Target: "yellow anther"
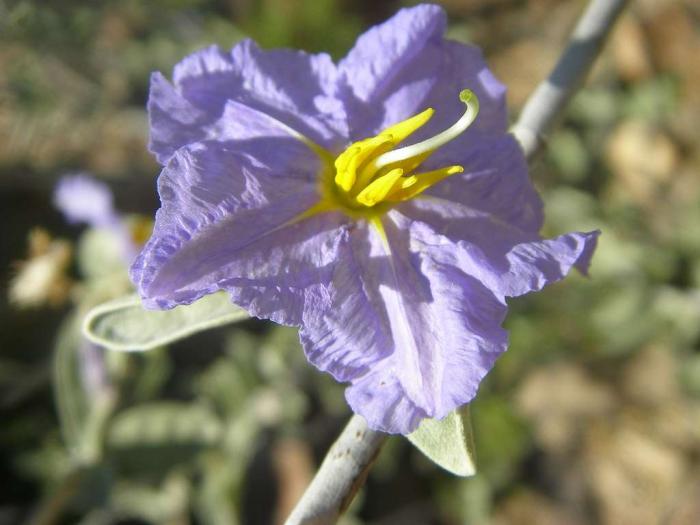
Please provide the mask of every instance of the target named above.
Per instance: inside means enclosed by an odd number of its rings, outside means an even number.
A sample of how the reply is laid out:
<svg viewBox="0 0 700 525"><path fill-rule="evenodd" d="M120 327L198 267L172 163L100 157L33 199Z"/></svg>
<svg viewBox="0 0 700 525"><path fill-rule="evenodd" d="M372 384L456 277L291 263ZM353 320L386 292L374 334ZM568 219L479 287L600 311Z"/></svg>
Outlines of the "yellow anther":
<svg viewBox="0 0 700 525"><path fill-rule="evenodd" d="M378 135L383 136L390 136L394 146L404 140L418 129L427 123L429 119L434 115L434 108L429 108L420 113L385 129Z"/></svg>
<svg viewBox="0 0 700 525"><path fill-rule="evenodd" d="M456 165L414 175L416 182L405 187L398 191L394 192L387 197L387 201L396 202L405 201L415 197L433 185L450 176L464 171L462 166Z"/></svg>
<svg viewBox="0 0 700 525"><path fill-rule="evenodd" d="M392 189L392 193L409 188L410 187L417 183L419 179L415 174L410 176L401 178L395 185Z"/></svg>
<svg viewBox="0 0 700 525"><path fill-rule="evenodd" d="M357 155L361 149L358 146L347 150L336 159L335 166L336 168L335 183L346 192L350 190L354 184L356 179Z"/></svg>
<svg viewBox="0 0 700 525"><path fill-rule="evenodd" d="M356 198L357 202L365 206L370 207L384 200L402 176L404 172L401 168L397 168L390 171L386 174L374 180L359 193Z"/></svg>
<svg viewBox="0 0 700 525"><path fill-rule="evenodd" d="M370 156L380 154L391 149L394 145L390 138L380 135L359 141L354 143L340 155L338 157L335 162L336 174L335 179L335 183L346 192L349 192L355 184L362 165L367 161Z"/></svg>
<svg viewBox="0 0 700 525"><path fill-rule="evenodd" d="M334 163L335 168L338 172L346 170L349 163L352 158L359 152L361 148L353 145L347 149L337 157Z"/></svg>

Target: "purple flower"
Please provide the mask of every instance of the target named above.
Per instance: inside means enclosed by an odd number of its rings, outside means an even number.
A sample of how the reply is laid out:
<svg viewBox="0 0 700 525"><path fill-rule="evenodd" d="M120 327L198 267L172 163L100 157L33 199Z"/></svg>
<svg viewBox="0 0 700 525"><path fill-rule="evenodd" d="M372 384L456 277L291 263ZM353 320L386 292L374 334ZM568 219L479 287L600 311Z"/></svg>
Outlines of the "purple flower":
<svg viewBox="0 0 700 525"><path fill-rule="evenodd" d="M73 224L86 224L93 228L103 229L111 232L119 243L126 263L131 263L138 251L126 221L116 211L113 204L113 194L107 185L84 173L63 176L55 187L53 198L54 205L63 214L67 221Z"/></svg>
<svg viewBox="0 0 700 525"><path fill-rule="evenodd" d="M298 327L308 360L348 386L346 400L373 428L395 433L410 433L424 417L441 418L474 397L481 380L507 346L507 334L500 325L506 313L506 298L537 290L564 277L574 265L585 273L598 233L572 233L549 240L541 239L542 205L529 180L523 154L508 131L504 89L487 68L477 48L443 39L445 14L438 6L424 5L399 11L393 18L363 34L348 55L336 65L329 57L288 50L261 51L252 40L243 41L227 54L214 46L189 56L175 67L172 84L157 72L152 77L150 99L151 149L164 166L158 185L162 206L157 214L154 234L130 271L146 306L171 309L223 288L253 315Z"/></svg>
<svg viewBox="0 0 700 525"><path fill-rule="evenodd" d="M69 222L74 224L85 223L96 228L108 228L121 221L113 206L113 197L111 191L107 185L86 174L80 173L65 176L61 178L54 191L54 204L64 215Z"/></svg>

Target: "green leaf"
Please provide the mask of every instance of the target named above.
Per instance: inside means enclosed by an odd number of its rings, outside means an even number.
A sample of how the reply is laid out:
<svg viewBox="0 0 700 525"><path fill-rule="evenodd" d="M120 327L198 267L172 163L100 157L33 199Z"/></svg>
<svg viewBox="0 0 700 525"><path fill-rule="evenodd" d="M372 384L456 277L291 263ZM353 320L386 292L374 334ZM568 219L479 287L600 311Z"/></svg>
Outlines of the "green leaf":
<svg viewBox="0 0 700 525"><path fill-rule="evenodd" d="M113 519L107 520L103 518L95 523L118 523L123 515L133 518L138 518L149 523L181 523L186 522L183 516L187 516L192 490L192 485L184 472L175 471L170 473L157 483L149 483L136 479L130 479L128 483L118 483L113 486L110 495L110 509L114 511L116 515Z"/></svg>
<svg viewBox="0 0 700 525"><path fill-rule="evenodd" d="M127 269L124 263L122 240L113 232L106 229L89 229L81 236L77 250L77 261L81 274L90 279L118 274L122 275L124 280L128 282Z"/></svg>
<svg viewBox="0 0 700 525"><path fill-rule="evenodd" d="M113 350L130 351L146 351L185 338L195 333L227 324L247 319L249 315L242 309L232 304L226 293L220 292L204 297L191 305L179 306L170 310L148 310L144 309L138 296L131 295L107 302L90 310L83 321L83 334L92 342Z"/></svg>
<svg viewBox="0 0 700 525"><path fill-rule="evenodd" d="M226 429L215 413L202 404L158 401L135 406L118 413L113 419L108 432L106 441L110 459L118 467L119 471L127 475L154 480L160 480L175 468L190 464L206 449L216 445L223 439Z"/></svg>
<svg viewBox="0 0 700 525"><path fill-rule="evenodd" d="M82 435L89 412L89 404L81 383L77 353L81 341L75 315L71 315L63 324L59 332L54 352L53 369L53 386L61 430L67 447L72 456L80 458Z"/></svg>
<svg viewBox="0 0 700 525"><path fill-rule="evenodd" d="M113 412L116 400L112 389L100 379L93 384L86 383L85 373L82 369L86 358L85 353L91 350L90 345L81 335L78 314L71 313L59 332L54 353L53 380L55 400L63 437L72 460L84 466L97 464L101 456L103 431ZM101 369L100 357L95 356L92 366ZM107 374L107 370L101 370L97 375Z"/></svg>
<svg viewBox="0 0 700 525"><path fill-rule="evenodd" d="M204 406L192 403L187 403L158 401L139 405L120 412L114 419L109 431L109 445L118 448L126 448L138 446L161 447L171 444L183 444L205 446L215 442L220 439L223 429L219 420L213 412Z"/></svg>
<svg viewBox="0 0 700 525"><path fill-rule="evenodd" d="M473 476L476 472L472 431L468 405L465 405L441 420L429 419L423 420L417 430L406 436L410 442L432 461L449 472L459 476Z"/></svg>

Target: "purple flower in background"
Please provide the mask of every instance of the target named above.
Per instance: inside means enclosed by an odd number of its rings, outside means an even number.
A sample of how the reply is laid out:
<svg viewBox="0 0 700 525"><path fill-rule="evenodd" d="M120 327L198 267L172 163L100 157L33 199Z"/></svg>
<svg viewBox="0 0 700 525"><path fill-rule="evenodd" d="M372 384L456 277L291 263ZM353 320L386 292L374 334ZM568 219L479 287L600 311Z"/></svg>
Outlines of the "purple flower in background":
<svg viewBox="0 0 700 525"><path fill-rule="evenodd" d="M175 67L172 84L157 72L152 76L150 97L151 149L164 167L158 183L162 206L157 214L154 234L131 268L131 276L148 308L170 308L222 289L255 316L298 327L308 360L340 381L349 383L347 401L373 428L395 433L410 433L424 417L441 418L475 396L479 383L508 344L501 324L506 313L506 298L537 290L564 277L573 266L586 270L598 233L572 233L549 240L541 239L542 205L529 180L523 154L508 131L504 89L487 68L477 48L444 39L445 14L438 6L423 5L399 11L393 18L363 34L346 57L335 65L326 54L314 55L288 50L261 51L252 40L243 41L226 54L214 46L189 56Z"/></svg>
<svg viewBox="0 0 700 525"><path fill-rule="evenodd" d="M126 263L131 263L137 253L137 247L129 228L122 216L115 209L113 203L113 195L108 185L84 173L63 176L55 187L53 198L54 205L63 214L67 221L73 224L86 224L93 228L104 229L110 231L120 243L122 253Z"/></svg>
<svg viewBox="0 0 700 525"><path fill-rule="evenodd" d="M75 224L84 223L97 228L108 228L121 221L114 208L112 192L107 185L86 174L80 173L65 176L61 178L54 191L54 204L64 215L69 222Z"/></svg>

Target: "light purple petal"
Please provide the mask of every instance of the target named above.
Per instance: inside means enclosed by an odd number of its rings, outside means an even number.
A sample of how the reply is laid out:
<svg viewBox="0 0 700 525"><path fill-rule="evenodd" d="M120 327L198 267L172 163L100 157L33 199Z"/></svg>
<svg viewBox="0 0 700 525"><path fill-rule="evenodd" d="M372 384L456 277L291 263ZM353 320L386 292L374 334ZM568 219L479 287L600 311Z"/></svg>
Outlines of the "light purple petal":
<svg viewBox="0 0 700 525"><path fill-rule="evenodd" d="M229 141L237 141L228 146L236 149L240 143L244 148L254 148L258 150L255 154L265 159L266 164L276 171L289 171L296 176L303 174L308 175L308 180L317 181L319 168L318 157L303 140L291 129L275 118L263 112L236 101L228 101L225 107L222 116L216 124L210 128L209 135L215 140L221 141L223 136ZM265 146L260 148L256 144Z"/></svg>
<svg viewBox="0 0 700 525"><path fill-rule="evenodd" d="M506 334L500 326L507 308L479 281L458 268L459 259L453 252L456 246L421 223L413 223L396 214L397 224L390 219L384 220L391 254L387 250L379 234L372 228L360 226L352 230L351 255L342 250L332 284L331 307L310 322L305 318L302 330L302 341L311 362L343 381L351 381L346 396L353 409L367 419L371 427L393 433L410 433L424 417L442 417L474 397L480 381L506 347ZM345 271L342 280L338 274Z"/></svg>
<svg viewBox="0 0 700 525"><path fill-rule="evenodd" d="M429 42L440 41L446 26L446 17L444 11L436 5L422 5L413 8L401 9L391 18L385 22L373 27L358 37L356 44L339 64L341 75L357 99L370 104L381 103L384 98L391 93L391 81L406 69Z"/></svg>
<svg viewBox="0 0 700 525"><path fill-rule="evenodd" d="M429 168L432 162L440 166L457 163L462 152L485 140L503 137L508 127L508 121L506 101L506 88L493 74L486 65L480 49L472 45L446 40L441 44L441 69L436 73L440 79L426 97L422 107L434 107L435 114L424 128L411 137L410 142L415 142L434 135L449 127L460 118L467 108L459 99L459 93L467 87L477 95L479 102L479 112L475 121L466 132L442 147L424 165Z"/></svg>
<svg viewBox="0 0 700 525"><path fill-rule="evenodd" d="M230 276L221 280L219 286L229 293L234 303L245 308L252 316L273 321L280 324L298 326L302 325L305 313L329 308L328 291L341 246L346 240L344 218L337 214L321 214L281 229L272 235L261 237L235 254L235 261L230 264Z"/></svg>
<svg viewBox="0 0 700 525"><path fill-rule="evenodd" d="M381 289L389 316L395 351L391 356L393 372L406 397L431 418L442 418L461 405L470 401L476 394L480 381L490 369L498 356L506 349L507 335L500 325L505 316L506 306L482 283L461 270L459 256L453 243L423 224L406 221L400 214L390 213L384 222L391 253L385 260L391 266L387 286ZM403 433L413 429L396 429Z"/></svg>
<svg viewBox="0 0 700 525"><path fill-rule="evenodd" d="M503 134L507 125L504 86L498 82L486 66L479 49L473 46L445 40L443 36L446 23L444 10L434 5L420 5L414 8L402 9L388 21L369 30L359 38L355 46L339 64L340 82L345 88L338 90L347 107L351 138L355 140L372 135L381 129L411 116L431 106L437 111L429 123L407 142L414 142L441 131L456 121L464 111L464 106L459 100L459 92L466 88L473 90L479 98L481 106L480 116L472 127L458 141L463 144L484 135Z"/></svg>
<svg viewBox="0 0 700 525"><path fill-rule="evenodd" d="M300 337L309 361L323 371L329 372L339 381L350 381L368 372L370 367L390 353L393 345L388 327L389 322L383 302L377 291L382 283L381 276L373 262L385 256L375 231L363 223L356 225L348 235L348 239L339 250L324 308L314 308L305 312Z"/></svg>
<svg viewBox="0 0 700 525"><path fill-rule="evenodd" d="M565 277L574 266L585 273L600 232L571 233L544 241L537 232L521 230L501 220L496 216L445 199L417 199L398 208L394 213L400 213L414 220L428 224L458 246L461 260L460 267L483 283L499 297L513 297L538 290Z"/></svg>
<svg viewBox="0 0 700 525"><path fill-rule="evenodd" d="M509 268L507 273L499 275L499 289L505 296L514 297L540 290L546 285L562 280L575 267L586 274L600 231L591 232L577 232L565 234L552 239L545 239L535 242L526 242L514 246L507 255Z"/></svg>
<svg viewBox="0 0 700 525"><path fill-rule="evenodd" d="M156 72L151 75L148 109L150 128L149 150L153 153L160 164L165 164L175 151L184 145L195 142L204 138L208 135L208 129L217 121L218 117L198 108L182 97L161 73Z"/></svg>
<svg viewBox="0 0 700 525"><path fill-rule="evenodd" d="M156 216L154 234L131 269L131 276L148 307L167 308L190 302L219 289L227 289L258 314L273 317L280 322L298 324L301 316L296 306L306 288L326 281L342 235L341 226L347 220L339 214L328 213L295 223L289 223L319 200L314 176L287 165L283 171L275 160L275 142L267 143L262 140L236 143L233 148L217 142L198 143L177 150L158 180L162 206ZM266 306L262 298L273 291ZM295 297L285 297L286 292L293 293Z"/></svg>
<svg viewBox="0 0 700 525"><path fill-rule="evenodd" d="M345 397L353 411L363 416L368 423L370 428L377 430L395 434L408 434L417 428L421 420L430 416L408 398L400 382L395 373L393 361L388 359L374 365L370 372L356 380L346 390Z"/></svg>
<svg viewBox="0 0 700 525"><path fill-rule="evenodd" d="M271 116L324 147L335 148L346 133L344 110L334 96L337 75L335 66L327 54L311 55L300 51L286 50L262 51L253 41L245 40L234 47L231 53L225 53L213 46L190 55L175 67L172 86L159 74L153 75L149 100L149 113L151 121L151 149L164 164L175 150L186 144L207 139L228 140L228 136L216 136L217 124L229 102L235 101Z"/></svg>
<svg viewBox="0 0 700 525"><path fill-rule="evenodd" d="M496 222L501 222L523 232L537 234L543 225L543 206L541 200L529 178L527 165L523 153L515 139L510 134L479 141L466 147L462 151L456 152L450 157L438 151L422 169L453 164L463 165L465 172L451 176L430 188L421 196L422 200L438 199L453 202L471 210L476 214L485 214ZM441 203L435 202L436 208Z"/></svg>

